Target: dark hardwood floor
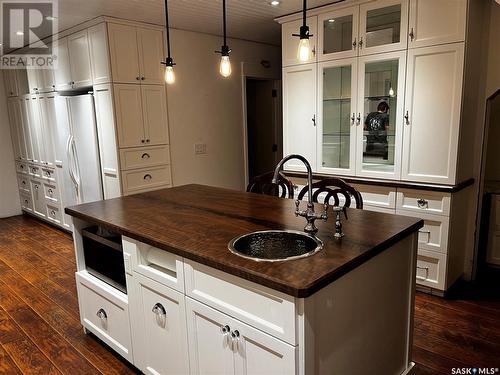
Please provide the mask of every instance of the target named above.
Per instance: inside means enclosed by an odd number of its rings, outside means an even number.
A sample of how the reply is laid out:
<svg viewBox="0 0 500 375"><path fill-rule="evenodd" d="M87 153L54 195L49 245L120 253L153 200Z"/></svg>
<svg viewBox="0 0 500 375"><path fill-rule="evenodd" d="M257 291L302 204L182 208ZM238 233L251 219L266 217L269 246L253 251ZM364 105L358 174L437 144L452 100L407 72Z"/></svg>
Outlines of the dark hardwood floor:
<svg viewBox="0 0 500 375"><path fill-rule="evenodd" d="M107 348L92 335L85 335L79 321L74 274L76 268L71 236L29 217L18 216L7 219L0 219L0 374L131 374L137 371ZM416 375L451 374L452 367L500 367L500 300L485 293L483 287L467 289L459 289L455 296L446 300L417 292L416 301L414 347L413 357L417 365Z"/></svg>

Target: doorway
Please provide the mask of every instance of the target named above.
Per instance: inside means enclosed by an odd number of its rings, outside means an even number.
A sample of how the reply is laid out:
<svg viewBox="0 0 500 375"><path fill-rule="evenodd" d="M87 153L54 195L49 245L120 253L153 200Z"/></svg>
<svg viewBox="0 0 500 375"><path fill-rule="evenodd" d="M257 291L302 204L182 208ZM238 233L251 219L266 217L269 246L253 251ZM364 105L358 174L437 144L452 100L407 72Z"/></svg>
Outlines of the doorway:
<svg viewBox="0 0 500 375"><path fill-rule="evenodd" d="M282 117L281 94L281 80L260 79L246 77L246 117L248 178L248 182L254 177L267 172L272 171L283 156L282 143Z"/></svg>
<svg viewBox="0 0 500 375"><path fill-rule="evenodd" d="M500 89L495 94L488 99L486 107L485 136L483 146L482 175L481 182L480 207L478 211L480 215L479 237L477 249L476 264L476 280L483 285L489 288L494 285L500 286L500 166ZM500 287L496 287L496 292L500 292Z"/></svg>

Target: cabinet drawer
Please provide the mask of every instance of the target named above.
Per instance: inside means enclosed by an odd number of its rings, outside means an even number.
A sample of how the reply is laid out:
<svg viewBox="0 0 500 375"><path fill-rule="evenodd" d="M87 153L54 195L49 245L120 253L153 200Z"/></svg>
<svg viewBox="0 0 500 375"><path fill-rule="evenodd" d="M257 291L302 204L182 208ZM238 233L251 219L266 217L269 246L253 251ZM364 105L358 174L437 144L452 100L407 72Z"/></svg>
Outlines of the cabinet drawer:
<svg viewBox="0 0 500 375"><path fill-rule="evenodd" d="M45 183L43 185L44 193L46 200L50 202L56 203L59 201L58 196L58 190L55 184L51 184Z"/></svg>
<svg viewBox="0 0 500 375"><path fill-rule="evenodd" d="M184 263L185 285L187 295L274 336L293 345L297 345L295 316L296 312L295 299L291 296L273 290L257 284L186 259Z"/></svg>
<svg viewBox="0 0 500 375"><path fill-rule="evenodd" d="M45 179L46 180L53 182L55 181L55 178L56 174L54 169L50 168L41 168L41 177Z"/></svg>
<svg viewBox="0 0 500 375"><path fill-rule="evenodd" d="M413 211L397 210L397 214L407 216L419 217L424 220L424 226L419 230L418 241L418 247L422 249L433 251L445 254L448 252L449 218L444 216L434 215L423 213L416 213Z"/></svg>
<svg viewBox="0 0 500 375"><path fill-rule="evenodd" d="M170 164L170 156L169 145L159 146L137 148L125 149L120 150L120 157L121 169L124 170L142 168L156 166L166 164Z"/></svg>
<svg viewBox="0 0 500 375"><path fill-rule="evenodd" d="M22 173L28 173L28 164L24 162L16 162L16 168L17 172Z"/></svg>
<svg viewBox="0 0 500 375"><path fill-rule="evenodd" d="M76 273L78 297L80 310L81 322L84 326L130 362L133 362L131 346L131 335L129 321L129 312L127 296L119 291L91 275L86 271L80 271Z"/></svg>
<svg viewBox="0 0 500 375"><path fill-rule="evenodd" d="M25 192L28 193L31 191L30 188L29 180L25 174L19 173L17 175L19 189L21 192Z"/></svg>
<svg viewBox="0 0 500 375"><path fill-rule="evenodd" d="M134 332L134 363L146 374L189 374L188 347L185 308L185 296L180 293L134 272L133 280L136 299L135 306L131 306L130 314Z"/></svg>
<svg viewBox="0 0 500 375"><path fill-rule="evenodd" d="M397 194L397 208L400 209L410 210L416 212L428 212L426 213L449 216L450 210L451 194L407 189L398 189Z"/></svg>
<svg viewBox="0 0 500 375"><path fill-rule="evenodd" d="M363 199L363 206L374 206L384 208L395 209L396 205L396 193L395 189L388 187L378 186L359 184L352 184L361 194Z"/></svg>
<svg viewBox="0 0 500 375"><path fill-rule="evenodd" d="M21 206L23 210L25 210L29 212L32 212L33 210L33 205L32 198L30 193L27 193L21 192L20 195Z"/></svg>
<svg viewBox="0 0 500 375"><path fill-rule="evenodd" d="M162 166L160 167L122 172L123 190L128 194L147 189L151 189L171 184L171 179L170 166Z"/></svg>
<svg viewBox="0 0 500 375"><path fill-rule="evenodd" d="M446 262L447 256L443 254L430 251L418 248L417 262L416 279L417 284L423 285L429 287L445 291Z"/></svg>
<svg viewBox="0 0 500 375"><path fill-rule="evenodd" d="M363 208L365 211L369 211L385 213L390 214L395 214L396 212L395 208L386 208L377 206L373 206L365 205L367 206L363 206Z"/></svg>
<svg viewBox="0 0 500 375"><path fill-rule="evenodd" d="M61 225L62 220L62 216L61 209L58 205L51 204L47 204L46 218L50 221L53 222L58 225Z"/></svg>
<svg viewBox="0 0 500 375"><path fill-rule="evenodd" d="M129 254L131 260L132 270L150 278L162 284L184 293L184 270L182 258L178 256L168 252L134 240L124 236L122 240L124 253Z"/></svg>

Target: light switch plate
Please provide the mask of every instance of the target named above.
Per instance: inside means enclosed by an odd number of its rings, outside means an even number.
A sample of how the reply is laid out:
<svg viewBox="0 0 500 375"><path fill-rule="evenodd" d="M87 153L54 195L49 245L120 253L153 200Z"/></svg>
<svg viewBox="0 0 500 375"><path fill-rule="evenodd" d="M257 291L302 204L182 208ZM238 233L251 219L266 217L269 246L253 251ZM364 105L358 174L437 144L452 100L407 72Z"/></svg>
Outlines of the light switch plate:
<svg viewBox="0 0 500 375"><path fill-rule="evenodd" d="M196 143L194 146L194 151L196 155L205 154L207 153L207 145L204 143Z"/></svg>

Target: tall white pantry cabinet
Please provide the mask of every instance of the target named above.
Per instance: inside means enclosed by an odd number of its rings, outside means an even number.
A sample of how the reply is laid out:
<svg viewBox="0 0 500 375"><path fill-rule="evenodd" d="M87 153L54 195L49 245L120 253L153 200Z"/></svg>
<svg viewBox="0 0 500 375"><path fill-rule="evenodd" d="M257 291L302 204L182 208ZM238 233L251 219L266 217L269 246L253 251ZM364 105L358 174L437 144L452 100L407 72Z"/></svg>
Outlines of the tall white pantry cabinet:
<svg viewBox="0 0 500 375"><path fill-rule="evenodd" d="M171 186L169 138L166 89L163 79L163 68L160 62L164 57L164 27L106 17L99 17L56 36L58 44L58 67L53 70L16 69L4 71L13 146L22 206L24 211L71 231L71 221L64 213L62 170L65 140L58 125L55 100L60 95L92 92L94 100L104 197L109 198Z"/></svg>
<svg viewBox="0 0 500 375"><path fill-rule="evenodd" d="M310 28L313 58L305 63L297 59L298 38L291 35L299 30L301 13L276 19L282 26L284 154L300 153L309 160L318 178L338 176L355 185L362 193L366 209L411 216L419 216L425 219L425 227L420 231L417 273L417 282L422 289L441 295L464 273L465 248L473 245L467 223L469 190L473 169L472 157L475 114L475 101L479 71L473 66L481 35L474 26L481 22L481 3L477 0L386 0L364 1L353 0L313 9L308 12L307 22ZM389 105L387 129L375 136L365 126L366 117L376 110L381 101ZM285 168L296 178L305 170L298 164L288 163Z"/></svg>

